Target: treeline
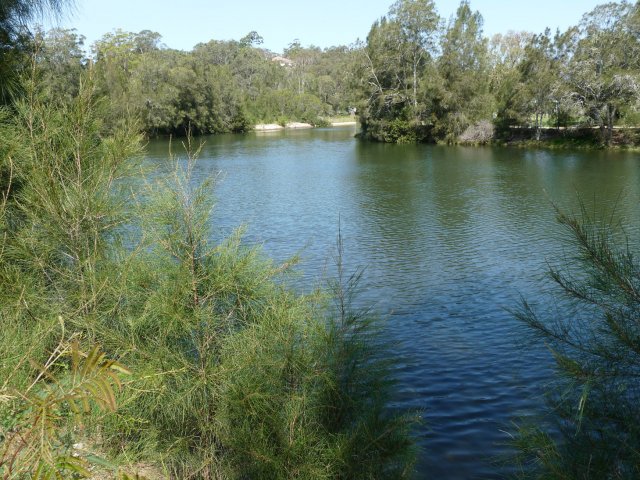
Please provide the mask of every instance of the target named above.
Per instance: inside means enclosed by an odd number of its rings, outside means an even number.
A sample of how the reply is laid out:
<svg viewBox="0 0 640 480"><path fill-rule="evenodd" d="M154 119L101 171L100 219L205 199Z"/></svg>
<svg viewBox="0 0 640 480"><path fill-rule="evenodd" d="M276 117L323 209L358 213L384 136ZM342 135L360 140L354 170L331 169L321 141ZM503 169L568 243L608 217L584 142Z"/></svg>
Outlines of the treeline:
<svg viewBox="0 0 640 480"><path fill-rule="evenodd" d="M37 63L52 98L71 99L77 92L81 71L91 70L101 97L106 98L111 106L108 123L115 124L120 117L132 115L139 120L144 131L150 134L184 134L189 130L196 134L242 132L252 129L256 123L284 123L297 120L321 126L329 116L346 115L356 102L356 70L353 66L359 50L349 47L335 47L323 50L317 47L303 47L295 40L284 52L283 58L261 48L262 38L254 31L237 41L211 41L196 45L190 53L164 47L160 34L146 30L136 33L118 31L106 34L91 46L92 58L87 58L83 50L83 37L72 30L53 29L46 33L40 32L34 38L34 47L38 52Z"/></svg>
<svg viewBox="0 0 640 480"><path fill-rule="evenodd" d="M258 123L284 123L295 120L323 126L327 117L347 114L357 108L364 138L388 142L484 143L513 135L514 127L539 140L544 128L597 127L600 142L611 143L614 125L635 126L640 122L639 100L640 96L640 7L625 1L605 4L584 15L580 23L564 32L511 32L488 39L483 35L483 17L464 0L447 22L438 13L433 0L399 0L372 27L365 41L333 48L304 47L296 39L280 56L261 48L262 38L254 31L239 40L202 42L188 52L165 48L160 34L146 30L136 33L118 31L106 34L92 45L90 59L83 49L83 37L72 30L56 29L27 38L21 50L37 50L37 65L53 98L69 101L76 94L81 71L92 70L100 96L112 106L106 121L113 126L122 116L133 115L149 135L164 134L245 132Z"/></svg>
<svg viewBox="0 0 640 480"><path fill-rule="evenodd" d="M543 126L560 128L575 125L599 127L602 141L610 143L614 125L637 125L640 121L638 112L640 61L640 5L624 1L604 4L585 14L579 24L565 31L537 33L511 32L488 39L483 34L483 18L479 12L473 11L468 1L461 2L454 17L445 23L438 14L433 0L398 0L383 17L372 26L364 50L367 62L368 99L361 116L364 137L389 142L424 141L484 143L509 131L510 127L531 127L538 139Z"/></svg>

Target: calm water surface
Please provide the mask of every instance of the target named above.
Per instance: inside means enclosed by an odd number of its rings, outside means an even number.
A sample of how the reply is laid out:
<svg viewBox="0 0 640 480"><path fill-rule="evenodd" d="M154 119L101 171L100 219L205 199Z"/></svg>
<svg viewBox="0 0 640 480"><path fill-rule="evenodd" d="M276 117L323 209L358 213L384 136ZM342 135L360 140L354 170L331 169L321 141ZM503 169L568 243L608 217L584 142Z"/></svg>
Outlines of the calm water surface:
<svg viewBox="0 0 640 480"><path fill-rule="evenodd" d="M548 263L560 264L572 252L561 229L555 224L552 202L568 210L577 210L581 198L589 211L624 218L627 232L637 240L640 221L640 159L637 154L614 152L556 152L531 150L370 144L355 139L353 128L208 137L195 170L200 177L220 172L215 190L217 206L212 219L216 240L243 224L247 227L246 242L262 244L269 255L282 261L299 252L302 261L296 287L307 288L320 283L330 269L339 221L345 238L347 262L354 266L366 266L361 302L374 305L386 320L386 333L397 345L398 365L395 373L398 385L394 408L420 410L425 421L417 432L422 449L416 478L449 479L498 478L509 469L500 465L514 417L531 415L542 409L541 387L551 376L551 363L546 349L525 344L523 331L507 310L517 306L521 295L534 304L547 305L551 297L545 275ZM148 158L162 169L171 168L167 160L168 142L156 140L148 145Z"/></svg>

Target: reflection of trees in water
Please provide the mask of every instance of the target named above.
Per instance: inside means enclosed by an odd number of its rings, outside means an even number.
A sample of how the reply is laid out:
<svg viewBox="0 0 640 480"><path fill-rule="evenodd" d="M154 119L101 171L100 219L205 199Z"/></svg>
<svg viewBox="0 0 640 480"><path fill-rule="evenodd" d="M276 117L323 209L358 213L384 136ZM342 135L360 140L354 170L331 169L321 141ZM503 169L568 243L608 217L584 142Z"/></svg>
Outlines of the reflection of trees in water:
<svg viewBox="0 0 640 480"><path fill-rule="evenodd" d="M356 146L357 160L361 169L356 176L356 196L363 212L359 234L371 255L388 263L391 270L400 258L421 267L471 269L476 264L504 263L494 267L500 271L527 258L542 265L546 255L563 250L554 220L553 202L567 209L578 209L581 200L597 215L610 215L615 208L615 215L630 222L638 218L637 200L640 196L637 164L630 155L612 152L583 152L575 153L505 149L373 144L358 142ZM366 241L370 237L384 241Z"/></svg>

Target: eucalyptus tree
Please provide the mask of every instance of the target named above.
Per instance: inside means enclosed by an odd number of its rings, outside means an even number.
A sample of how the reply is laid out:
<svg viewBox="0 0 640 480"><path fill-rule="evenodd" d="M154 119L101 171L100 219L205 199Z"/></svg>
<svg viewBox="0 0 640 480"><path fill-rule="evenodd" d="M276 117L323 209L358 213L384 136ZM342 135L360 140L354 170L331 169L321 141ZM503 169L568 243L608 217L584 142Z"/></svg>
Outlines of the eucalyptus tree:
<svg viewBox="0 0 640 480"><path fill-rule="evenodd" d="M46 85L49 99L68 103L78 95L81 74L87 65L87 60L83 48L85 37L79 34L73 29L54 28L48 31L42 38L42 45L38 50L38 65L43 75L42 84Z"/></svg>
<svg viewBox="0 0 640 480"><path fill-rule="evenodd" d="M398 42L399 32L399 25L384 17L373 24L367 37L366 46L363 51L367 66L366 75L367 86L364 93L368 97L365 105L360 112L360 119L363 135L377 140L395 142L399 139L394 135L390 135L388 122L402 123L408 128L408 121L412 116L407 107L410 106L410 98L407 92L406 80L409 73L406 69L406 65L403 61L403 52Z"/></svg>
<svg viewBox="0 0 640 480"><path fill-rule="evenodd" d="M598 6L590 12L584 15L580 24L573 32L573 49L571 58L566 67L565 80L571 96L582 109L585 115L600 128L603 141L608 144L611 140L613 125L621 107L637 101L640 90L637 75L640 62L640 40L637 34L637 14L638 7L625 1L618 3L613 2Z"/></svg>
<svg viewBox="0 0 640 480"><path fill-rule="evenodd" d="M111 100L121 106L129 105L129 80L139 61L141 53L136 41L136 34L118 29L113 32L107 33L91 46L95 60L95 64L100 80L99 86L107 92Z"/></svg>
<svg viewBox="0 0 640 480"><path fill-rule="evenodd" d="M494 98L496 115L495 122L500 128L507 128L514 124L521 124L525 115L520 89L522 76L519 68L525 57L525 49L532 39L533 34L528 32L515 32L511 31L506 34L496 34L491 38L489 46L490 70L489 89Z"/></svg>
<svg viewBox="0 0 640 480"><path fill-rule="evenodd" d="M169 122L167 108L171 106L167 93L175 96L176 92L168 81L168 73L175 58L169 54L165 56L161 53L167 50L162 43L162 38L159 33L146 30L137 33L116 30L104 35L91 46L94 57L94 70L96 77L96 87L99 93L109 99L110 108L105 117L106 125L112 126L123 118L132 115L140 120L145 130L154 132Z"/></svg>
<svg viewBox="0 0 640 480"><path fill-rule="evenodd" d="M358 98L354 88L357 82L357 78L360 73L360 52L357 46L337 46L324 49L317 62L312 66L312 73L314 77L314 88L313 93L324 103L330 105L334 113L346 112L350 106L355 106Z"/></svg>
<svg viewBox="0 0 640 480"><path fill-rule="evenodd" d="M524 102L523 109L526 116L533 115L536 134L536 139L540 140L542 121L545 115L554 112L559 103L558 94L558 64L554 54L553 40L550 35L550 30L546 29L544 33L532 37L525 49L525 54L519 66L519 70L521 74L521 87L519 91Z"/></svg>
<svg viewBox="0 0 640 480"><path fill-rule="evenodd" d="M367 64L368 99L365 111L360 113L364 134L386 141L396 141L400 138L408 140L415 139L416 127L423 125L420 93L422 89L421 84L425 71L436 53L440 19L437 13L434 2L430 0L399 0L391 6L388 15L375 22L371 27L363 53ZM417 137L424 137L419 132ZM393 127L387 122L393 122Z"/></svg>
<svg viewBox="0 0 640 480"><path fill-rule="evenodd" d="M303 47L297 38L284 50L284 55L294 62L289 71L294 82L298 93L303 95L308 89L313 80L313 76L310 71L318 61L322 52L320 48L312 45L307 47Z"/></svg>
<svg viewBox="0 0 640 480"><path fill-rule="evenodd" d="M417 96L419 75L425 64L437 50L438 27L440 20L433 0L398 0L391 7L389 11L389 18L398 25L399 42L405 53L404 61L409 63L412 76L412 101L414 108L418 108L418 100Z"/></svg>
<svg viewBox="0 0 640 480"><path fill-rule="evenodd" d="M371 96L370 100L386 97L396 97L400 101L404 101L404 73L402 69L403 65L401 61L402 54L397 41L399 34L397 24L384 17L373 24L368 35L364 52L367 59L368 67L369 84Z"/></svg>

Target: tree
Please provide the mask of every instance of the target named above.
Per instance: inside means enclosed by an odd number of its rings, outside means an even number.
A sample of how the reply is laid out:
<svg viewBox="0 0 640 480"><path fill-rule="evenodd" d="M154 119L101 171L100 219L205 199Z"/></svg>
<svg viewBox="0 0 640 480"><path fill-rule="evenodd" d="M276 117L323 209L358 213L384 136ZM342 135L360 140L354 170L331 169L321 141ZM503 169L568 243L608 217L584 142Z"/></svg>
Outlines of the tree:
<svg viewBox="0 0 640 480"><path fill-rule="evenodd" d="M163 46L161 42L162 36L158 32L154 32L149 30L143 30L133 36L133 50L137 53L142 54L146 53L160 50Z"/></svg>
<svg viewBox="0 0 640 480"><path fill-rule="evenodd" d="M135 34L119 30L105 34L97 41L91 47L94 54L95 64L98 80L98 87L110 98L114 111L114 118L122 117L122 112L128 110L132 104L129 93L131 72L135 69L138 56L135 43Z"/></svg>
<svg viewBox="0 0 640 480"><path fill-rule="evenodd" d="M355 82L359 66L356 62L358 61L357 51L353 47L339 46L325 49L312 67L311 72L314 78L313 87L313 92L322 102L331 106L333 113L347 112L348 107L356 104L356 97L353 93L353 86Z"/></svg>
<svg viewBox="0 0 640 480"><path fill-rule="evenodd" d="M30 49L30 37L27 26L29 22L33 20L38 16L50 15L55 17L61 14L66 9L73 5L73 0L3 0L0 4L0 102L6 103L11 95L15 92L18 84L16 75L23 67L26 61L24 53Z"/></svg>
<svg viewBox="0 0 640 480"><path fill-rule="evenodd" d="M299 94L304 94L307 89L307 85L314 79L310 73L311 69L322 53L320 48L312 45L308 47L303 47L297 38L284 50L284 55L295 62L290 71L292 76L295 80L296 89Z"/></svg>
<svg viewBox="0 0 640 480"><path fill-rule="evenodd" d="M611 141L614 122L621 107L636 100L640 91L637 76L637 72L640 61L640 40L634 30L637 8L624 1L620 3L610 3L598 6L592 11L584 15L579 27L573 31L573 49L571 59L568 63L564 76L572 98L583 110L585 115L600 128L602 139L606 144Z"/></svg>
<svg viewBox="0 0 640 480"><path fill-rule="evenodd" d="M546 479L632 479L640 477L640 391L637 384L640 370L640 263L628 242L620 244L616 240L624 239L610 224L596 221L583 211L581 218L558 211L558 222L563 226L577 255L575 261L562 268L551 268L550 275L559 295L556 309L541 313L525 301L516 316L551 350L555 359L557 376L549 394L550 405L555 421L551 428L523 425L517 437L523 478Z"/></svg>
<svg viewBox="0 0 640 480"><path fill-rule="evenodd" d="M43 82L49 92L49 98L68 103L78 94L81 74L86 64L85 54L82 48L84 44L84 36L78 35L74 29L60 29L56 28L48 31L44 37L38 56L38 67L42 70Z"/></svg>
<svg viewBox="0 0 640 480"><path fill-rule="evenodd" d="M551 38L549 28L542 34L533 36L525 49L525 54L519 66L519 70L521 74L521 83L520 94L524 101L524 111L527 116L533 114L536 134L536 140L540 140L543 116L552 111L555 105L559 103L558 97L556 93L558 80L558 68L556 60L553 56L553 42Z"/></svg>
<svg viewBox="0 0 640 480"><path fill-rule="evenodd" d="M505 35L497 34L490 40L489 55L491 68L490 79L490 91L494 98L496 107L496 122L498 126L505 129L514 124L523 124L525 115L520 90L522 75L519 67L524 60L526 48L534 35L528 32L509 32Z"/></svg>
<svg viewBox="0 0 640 480"><path fill-rule="evenodd" d="M433 0L398 0L391 7L389 11L389 19L398 24L399 41L402 47L407 53L407 59L410 64L412 75L413 106L416 110L418 106L417 94L419 74L426 63L436 51L438 30L440 19Z"/></svg>
<svg viewBox="0 0 640 480"><path fill-rule="evenodd" d="M247 47L252 47L257 46L263 44L264 40L262 36L260 36L256 31L252 31L240 39L240 45Z"/></svg>
<svg viewBox="0 0 640 480"><path fill-rule="evenodd" d="M458 7L455 17L449 26L442 40L442 53L438 60L438 70L444 82L446 94L441 101L443 109L439 130L442 137L446 137L450 141L455 141L468 125L483 119L490 119L492 111L492 101L488 94L488 43L482 34L483 19L479 12L472 11L467 0L463 0Z"/></svg>
<svg viewBox="0 0 640 480"><path fill-rule="evenodd" d="M368 102L360 114L363 136L391 142L424 140L430 137L430 126L423 119L424 110L420 103L421 82L435 52L435 46L438 33L439 18L432 1L402 0L397 2L390 8L388 16L376 21L371 27L363 53L366 62Z"/></svg>
<svg viewBox="0 0 640 480"><path fill-rule="evenodd" d="M95 71L97 79L97 87L104 96L108 98L111 107L105 118L107 125L112 126L122 119L132 115L146 121L150 115L149 110L157 104L149 90L154 91L141 79L146 77L152 84L156 84L165 75L159 72L159 78L154 79L138 73L142 65L149 61L157 62L156 67L166 66L168 62L158 62L162 50L161 37L158 33L145 30L138 33L128 32L119 30L106 34L92 45L92 49L95 59ZM150 123L156 126L155 122Z"/></svg>

